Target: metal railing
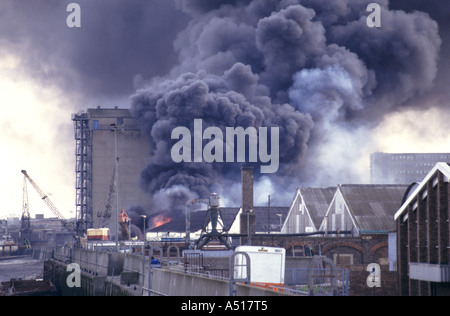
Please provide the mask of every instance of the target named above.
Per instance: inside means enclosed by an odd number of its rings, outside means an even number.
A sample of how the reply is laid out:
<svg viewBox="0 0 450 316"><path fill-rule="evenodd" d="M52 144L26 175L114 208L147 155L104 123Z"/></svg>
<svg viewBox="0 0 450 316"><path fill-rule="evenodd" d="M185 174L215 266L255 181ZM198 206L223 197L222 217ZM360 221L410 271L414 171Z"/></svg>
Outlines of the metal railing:
<svg viewBox="0 0 450 316"><path fill-rule="evenodd" d="M350 286L348 269L317 269L298 268L292 269L285 269L285 282L283 287L278 286L271 289L288 294L306 296L336 295L339 296L349 296L349 290ZM162 265L151 265L151 259L156 251L159 255L154 256L159 258L162 262L167 259L166 265L171 269L170 265L179 272L181 268L187 274L232 282L232 277L234 273L234 269L226 268L218 268L208 265L204 257L200 254L192 253L184 256L184 261L181 262L178 249L176 249L176 257L171 257L170 252L168 252L166 258L161 248L155 246L150 248L149 256L145 256L140 255L142 259L142 270L137 268L123 267L123 271L138 273L144 295L164 295L164 293L158 293L151 290L151 277L153 268L160 268ZM74 257L75 253L66 249L61 249L53 252L53 258L58 261L67 263L74 261L79 263L83 267L87 267L83 271L96 275L102 272L107 271L108 267L100 262L98 258L101 252L97 253L95 257L95 262L87 261L85 256L81 252ZM233 266L230 262L230 267Z"/></svg>
<svg viewBox="0 0 450 316"><path fill-rule="evenodd" d="M285 287L297 291L302 294L318 296L325 295L349 296L349 289L350 285L349 280L349 269L336 269L336 273L333 275L330 269L314 269L309 272L307 268L304 269L286 269L285 274ZM336 288L333 290L332 281L333 277L335 280ZM312 285L308 283L311 277L313 278Z"/></svg>

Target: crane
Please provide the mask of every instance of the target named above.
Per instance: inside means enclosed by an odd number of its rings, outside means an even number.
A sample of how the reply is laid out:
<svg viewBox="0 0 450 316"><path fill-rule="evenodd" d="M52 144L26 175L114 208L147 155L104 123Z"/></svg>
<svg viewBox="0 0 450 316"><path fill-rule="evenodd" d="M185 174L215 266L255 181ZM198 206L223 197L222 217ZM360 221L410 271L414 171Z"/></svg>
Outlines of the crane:
<svg viewBox="0 0 450 316"><path fill-rule="evenodd" d="M105 203L105 210L103 214L102 214L101 210L98 214L100 227L107 227L112 214L112 206L113 202L114 194L116 190L116 167L115 165L113 172L112 178L110 183L109 188L108 194ZM103 217L103 221L99 218Z"/></svg>
<svg viewBox="0 0 450 316"><path fill-rule="evenodd" d="M37 192L41 198L43 200L53 213L60 221L67 230L71 233L72 233L73 237L78 240L79 238L75 228L74 227L73 223L67 221L47 195L35 182L28 174L27 171L23 170L21 172L23 173L25 177Z"/></svg>
<svg viewBox="0 0 450 316"><path fill-rule="evenodd" d="M20 237L23 238L23 243L28 249L30 245L29 239L30 241L31 229L31 218L29 210L28 192L27 187L27 180L26 176L24 176L23 187L23 204L21 222Z"/></svg>

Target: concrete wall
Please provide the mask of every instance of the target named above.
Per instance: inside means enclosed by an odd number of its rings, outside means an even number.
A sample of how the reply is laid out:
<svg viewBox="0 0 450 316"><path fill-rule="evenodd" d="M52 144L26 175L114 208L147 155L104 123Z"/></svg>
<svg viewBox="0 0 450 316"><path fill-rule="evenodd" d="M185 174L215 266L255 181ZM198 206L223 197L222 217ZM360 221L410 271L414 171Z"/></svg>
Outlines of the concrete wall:
<svg viewBox="0 0 450 316"><path fill-rule="evenodd" d="M186 274L182 272L172 271L161 269L153 269L152 276L152 290L171 296L230 296L230 281L213 279L195 275ZM236 285L237 296L284 296L285 294L278 292L252 286L241 284Z"/></svg>
<svg viewBox="0 0 450 316"><path fill-rule="evenodd" d="M137 280L137 284L143 284L145 275L143 274L143 265L144 263L144 274L148 270L148 257L146 257L143 263L143 259L142 255L128 254L124 258L124 263L121 281L123 283L129 283L134 284L133 280Z"/></svg>
<svg viewBox="0 0 450 316"><path fill-rule="evenodd" d="M91 275L85 272L81 272L81 288L69 288L66 282L70 272L67 272L67 264L53 260L49 260L44 263L44 272L45 280L51 280L62 296L133 296L141 294L141 291L133 291L133 288L121 286L121 284L111 277Z"/></svg>
<svg viewBox="0 0 450 316"><path fill-rule="evenodd" d="M45 272L46 278L52 280L63 295L72 296L135 295L143 295L142 287L149 288L149 260L146 256L144 268L141 255L101 252L91 251L83 249L74 249L70 251L64 248L59 248L54 251L55 258L45 262ZM171 296L230 296L230 284L228 280L219 280L191 274L187 274L182 271L170 270L166 268L152 268L151 286L152 290ZM269 290L241 284L236 284L237 296L277 296L285 294ZM80 265L81 271L81 288L71 289L67 287L66 280L70 273L66 271L68 263L76 263ZM120 273L120 278L112 277L112 269Z"/></svg>
<svg viewBox="0 0 450 316"><path fill-rule="evenodd" d="M33 248L32 257L37 260L47 260L52 258L54 249L49 248Z"/></svg>
<svg viewBox="0 0 450 316"><path fill-rule="evenodd" d="M71 262L79 264L83 271L97 275L101 276L114 275L119 275L122 273L124 264L124 258L123 254L119 253L93 251L82 249L73 249L72 252Z"/></svg>

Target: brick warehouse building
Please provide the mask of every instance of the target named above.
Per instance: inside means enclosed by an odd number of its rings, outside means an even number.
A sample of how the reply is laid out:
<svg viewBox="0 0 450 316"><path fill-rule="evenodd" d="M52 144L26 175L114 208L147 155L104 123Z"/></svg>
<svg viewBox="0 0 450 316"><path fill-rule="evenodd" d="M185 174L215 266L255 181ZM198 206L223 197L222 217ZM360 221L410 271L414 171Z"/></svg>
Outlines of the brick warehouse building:
<svg viewBox="0 0 450 316"><path fill-rule="evenodd" d="M450 166L446 163L438 163L420 184L412 185L402 206L395 216L397 228L397 264L399 276L399 286L400 294L406 296L433 296L450 295L450 225L449 221L450 215Z"/></svg>

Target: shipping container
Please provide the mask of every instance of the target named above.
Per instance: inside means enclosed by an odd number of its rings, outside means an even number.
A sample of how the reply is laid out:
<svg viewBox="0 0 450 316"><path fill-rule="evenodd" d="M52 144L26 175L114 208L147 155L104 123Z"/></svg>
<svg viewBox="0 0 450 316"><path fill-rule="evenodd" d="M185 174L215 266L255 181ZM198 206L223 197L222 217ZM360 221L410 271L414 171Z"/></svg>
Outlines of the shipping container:
<svg viewBox="0 0 450 316"><path fill-rule="evenodd" d="M106 241L110 240L110 232L109 228L99 228L95 229L88 229L87 232L87 239L90 241L95 240Z"/></svg>

